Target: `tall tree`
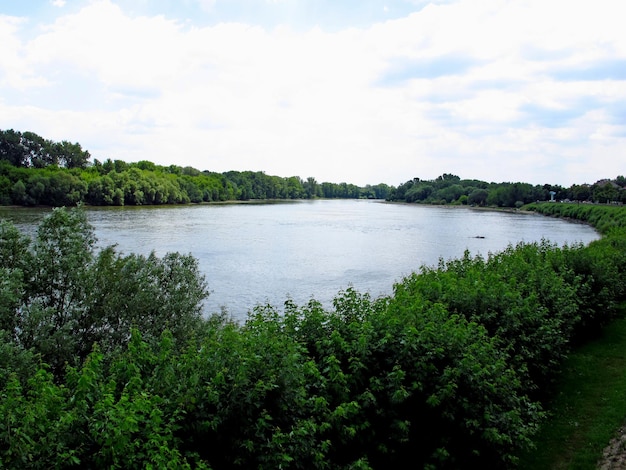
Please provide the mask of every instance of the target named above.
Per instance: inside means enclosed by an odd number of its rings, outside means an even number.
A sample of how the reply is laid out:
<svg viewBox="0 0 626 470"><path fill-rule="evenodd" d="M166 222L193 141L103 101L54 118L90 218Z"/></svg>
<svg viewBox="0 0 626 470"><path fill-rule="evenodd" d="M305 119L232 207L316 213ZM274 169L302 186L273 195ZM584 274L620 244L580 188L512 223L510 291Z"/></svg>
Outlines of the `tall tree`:
<svg viewBox="0 0 626 470"><path fill-rule="evenodd" d="M22 136L20 132L10 129L5 131L0 131L0 159L7 161L14 166L27 166L28 162L26 157L27 153L26 150L22 144Z"/></svg>

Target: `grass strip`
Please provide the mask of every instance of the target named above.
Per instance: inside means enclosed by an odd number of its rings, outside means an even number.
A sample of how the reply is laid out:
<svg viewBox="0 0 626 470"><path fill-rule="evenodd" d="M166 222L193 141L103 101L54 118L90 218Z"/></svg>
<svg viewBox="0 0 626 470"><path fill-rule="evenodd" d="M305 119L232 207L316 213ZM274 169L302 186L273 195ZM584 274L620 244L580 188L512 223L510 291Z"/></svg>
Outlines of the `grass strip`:
<svg viewBox="0 0 626 470"><path fill-rule="evenodd" d="M626 304L622 304L620 318L607 326L598 338L572 352L566 361L556 386L555 399L547 406L550 416L535 439L536 449L521 457L519 469L595 469L602 456L603 450L625 422L626 412L626 330Z"/></svg>

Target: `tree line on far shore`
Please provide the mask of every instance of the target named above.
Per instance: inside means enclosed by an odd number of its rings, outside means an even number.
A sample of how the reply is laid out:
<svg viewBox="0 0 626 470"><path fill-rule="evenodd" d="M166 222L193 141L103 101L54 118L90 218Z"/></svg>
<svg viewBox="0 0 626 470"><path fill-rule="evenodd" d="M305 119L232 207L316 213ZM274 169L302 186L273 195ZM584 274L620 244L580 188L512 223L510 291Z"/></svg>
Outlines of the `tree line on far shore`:
<svg viewBox="0 0 626 470"><path fill-rule="evenodd" d="M413 203L444 204L519 208L526 204L541 201L577 202L608 203L617 203L622 204L626 202L626 180L625 176L619 176L614 179L606 179L598 181L593 184L575 184L568 188L552 184L536 185L519 182L488 183L484 181L469 179L462 179L458 176L451 174L444 174L433 180L423 180L419 178L414 178L390 190L389 200Z"/></svg>
<svg viewBox="0 0 626 470"><path fill-rule="evenodd" d="M467 205L501 207L520 207L524 204L552 199L603 203L626 203L626 180L622 175L612 180L603 180L591 185L586 184L574 185L569 188L549 184L539 185L506 182L498 183L464 179L452 174L444 174L433 180L412 179L396 187L381 183L362 187L348 183L317 182L313 176L303 179L298 176L285 177L268 175L260 171L230 171L221 173L174 165L164 166L145 160L131 163L108 158L103 161L93 158L80 144L67 141L55 142L44 138L32 132L21 132L12 130L0 130L0 205L22 205L72 206L81 203L98 206L149 205L281 199L285 200L322 198L375 199L414 203Z"/></svg>
<svg viewBox="0 0 626 470"><path fill-rule="evenodd" d="M387 199L391 188L387 184L369 185L362 187L347 183L318 182L312 176L304 179L297 176L285 177L267 175L260 171L231 171L220 173L175 165L162 166L146 160L132 163L108 158L103 161L93 158L79 143L55 142L43 138L34 133L10 130L0 131L0 205L30 205L71 206L81 203L100 206L105 205L148 205L280 199L347 198L366 198Z"/></svg>

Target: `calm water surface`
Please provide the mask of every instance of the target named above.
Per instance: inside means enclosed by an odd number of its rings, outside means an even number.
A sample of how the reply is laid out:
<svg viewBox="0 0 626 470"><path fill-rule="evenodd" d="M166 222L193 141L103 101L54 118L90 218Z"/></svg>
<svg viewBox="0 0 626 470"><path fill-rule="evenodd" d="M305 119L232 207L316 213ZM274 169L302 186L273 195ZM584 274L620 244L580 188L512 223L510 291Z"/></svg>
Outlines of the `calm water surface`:
<svg viewBox="0 0 626 470"><path fill-rule="evenodd" d="M425 265L435 265L439 260L460 257L467 248L473 254L495 252L521 241L531 242L546 238L559 245L576 242L588 243L598 238L598 233L588 226L536 215L478 210L456 207L434 207L351 200L324 200L278 204L211 205L163 207L87 208L88 218L95 227L100 246L116 244L121 252L147 254L152 251L161 256L167 252L192 253L198 260L212 292L205 305L208 313L218 311L223 305L235 318L244 319L247 311L260 303L269 303L280 308L287 297L302 305L313 297L328 306L338 291L352 286L375 297L391 293L394 282ZM0 218L9 218L22 228L31 232L47 211L38 209L13 209L1 208Z"/></svg>

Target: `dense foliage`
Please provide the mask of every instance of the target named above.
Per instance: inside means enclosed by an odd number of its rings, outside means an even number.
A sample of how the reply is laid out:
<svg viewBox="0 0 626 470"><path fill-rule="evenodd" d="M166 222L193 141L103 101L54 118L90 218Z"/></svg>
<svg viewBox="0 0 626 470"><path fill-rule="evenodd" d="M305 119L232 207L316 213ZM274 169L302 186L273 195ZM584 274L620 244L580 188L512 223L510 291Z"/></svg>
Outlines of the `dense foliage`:
<svg viewBox="0 0 626 470"><path fill-rule="evenodd" d="M313 178L271 176L259 171L231 171L219 173L174 165L162 166L145 160L134 163L108 159L90 161L90 154L77 143L49 141L32 132L0 131L0 204L70 206L82 203L99 206L107 205L144 205L282 199L353 198L383 199L413 203L446 204L503 207L520 207L525 204L548 200L611 203L626 203L626 180L622 175L613 180L603 180L590 185L574 185L569 188L547 184L534 186L527 183L489 183L478 180L467 180L451 174L444 174L433 180L412 179L394 188L383 183L361 187L347 183L318 182Z"/></svg>
<svg viewBox="0 0 626 470"><path fill-rule="evenodd" d="M619 205L608 206L588 204L565 204L556 203L552 204L531 204L525 207L525 210L534 211L544 215L553 216L575 220L590 224L603 234L609 234L614 230L618 231L626 227L626 211L624 207Z"/></svg>
<svg viewBox="0 0 626 470"><path fill-rule="evenodd" d="M244 324L235 324L223 314L202 319L199 312L207 288L193 257L170 253L163 258L119 254L111 247L95 251L93 232L81 209L56 209L42 222L33 241L7 222L0 224L0 337L0 466L8 468L136 468L394 468L409 465L418 468L511 468L544 418L542 404L564 357L574 343L583 342L614 315L616 303L626 298L626 236L623 226L588 246L557 247L547 242L518 245L486 258L468 256L426 267L397 284L392 296L376 299L350 289L338 294L330 311L314 300L300 307L287 300L283 309L259 305ZM598 221L609 208L597 206ZM623 222L624 208L614 218Z"/></svg>
<svg viewBox="0 0 626 470"><path fill-rule="evenodd" d="M0 261L2 277L0 288L0 328L20 349L36 352L41 360L49 365L54 375L61 376L66 365L79 366L97 342L101 351L110 352L125 348L132 328L139 328L145 339L158 338L164 329L168 328L176 338L182 338L194 331L201 317L201 302L206 296L205 280L200 276L196 259L189 255L169 254L162 258L154 256L120 255L112 246L95 253L95 236L82 210L55 209L40 225L34 241L22 234L10 222L0 221Z"/></svg>
<svg viewBox="0 0 626 470"><path fill-rule="evenodd" d="M388 196L390 188L384 184L361 187L345 183L318 183L312 176L304 180L296 176L284 178L251 171L218 173L173 165L161 166L148 161L129 163L119 160L89 161L90 154L77 143L49 141L31 132L0 131L0 204L70 206L82 203L93 205L135 205L174 204L244 200L332 198L375 198L384 199Z"/></svg>
<svg viewBox="0 0 626 470"><path fill-rule="evenodd" d="M52 165L56 165L68 168L85 168L91 156L88 151L84 151L79 143L72 143L67 141L55 142L44 138L32 132L22 132L11 130L0 131L0 160L6 161L14 166L40 168Z"/></svg>
<svg viewBox="0 0 626 470"><path fill-rule="evenodd" d="M449 204L519 208L526 204L538 201L547 201L553 198L557 201L570 201L607 203L612 202L626 202L626 179L622 176L618 176L614 181L603 180L590 185L574 185L569 188L564 188L558 185L533 185L526 183L489 183L478 180L467 180L451 174L444 174L434 180L423 180L415 178L406 182L391 190L388 199L394 201L412 202L432 204Z"/></svg>

